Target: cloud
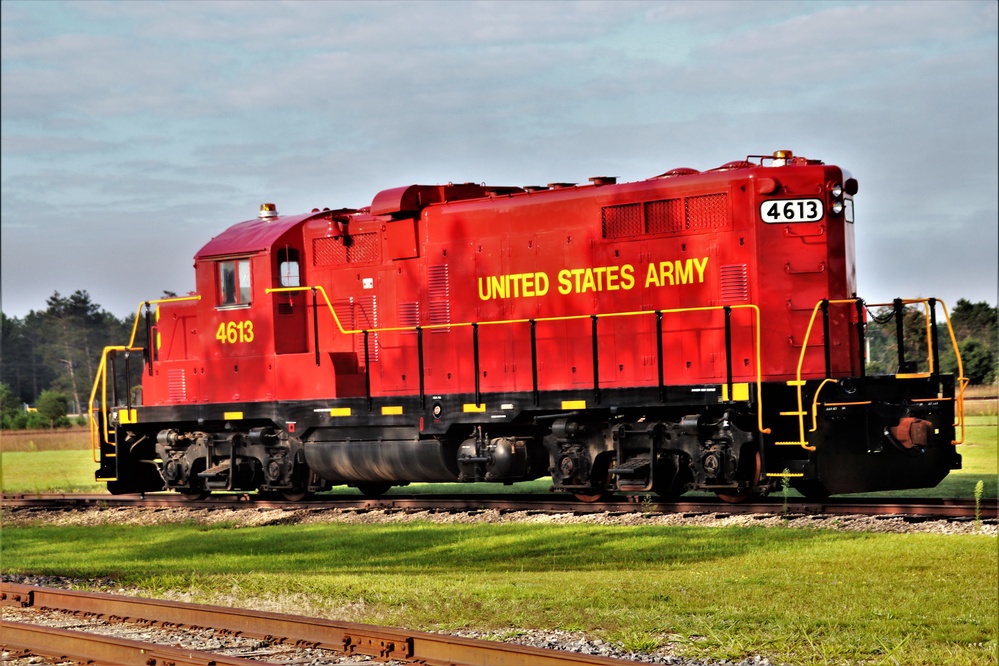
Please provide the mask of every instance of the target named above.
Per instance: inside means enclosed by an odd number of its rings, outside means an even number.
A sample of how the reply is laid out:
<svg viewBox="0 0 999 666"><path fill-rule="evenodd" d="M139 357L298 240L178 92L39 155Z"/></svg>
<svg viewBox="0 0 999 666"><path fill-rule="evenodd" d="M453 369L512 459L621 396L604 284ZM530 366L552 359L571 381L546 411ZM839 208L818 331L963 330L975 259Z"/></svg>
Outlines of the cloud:
<svg viewBox="0 0 999 666"><path fill-rule="evenodd" d="M999 128L996 4L973 2L739 2L704 3L540 2L35 3L5 2L2 17L2 209L4 309L16 313L42 305L51 292L89 288L97 303L128 303L189 286L191 255L213 235L273 200L286 213L326 206L364 206L381 189L415 182L482 181L501 184L541 184L606 174L633 181L680 166L708 169L745 155L783 148L845 166L860 180L857 227L861 286L878 293L936 284L958 291L954 267L974 265L994 292L997 275L995 245L954 243L958 233L988 240L994 237Z"/></svg>

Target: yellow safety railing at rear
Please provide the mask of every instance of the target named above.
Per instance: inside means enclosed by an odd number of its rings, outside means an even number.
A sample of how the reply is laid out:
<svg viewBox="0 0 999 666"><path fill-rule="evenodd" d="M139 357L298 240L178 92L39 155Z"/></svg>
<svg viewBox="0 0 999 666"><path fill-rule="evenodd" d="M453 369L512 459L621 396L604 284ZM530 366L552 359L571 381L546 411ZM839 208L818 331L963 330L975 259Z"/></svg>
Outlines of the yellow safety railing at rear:
<svg viewBox="0 0 999 666"><path fill-rule="evenodd" d="M964 398L965 390L971 381L964 374L962 359L947 307L944 301L940 299L931 299L941 305L956 360L957 368L955 404L955 413L956 421L953 426L960 429L960 438L952 441L956 445L963 444L966 436L966 426L964 410ZM930 373L934 372L934 359L932 351L931 322L929 298L925 299L901 299L901 304L906 305L923 303L924 307L924 317L927 333L928 362ZM893 302L882 304L873 304L868 307L883 307L894 306Z"/></svg>
<svg viewBox="0 0 999 666"><path fill-rule="evenodd" d="M807 327L796 370L796 379L786 383L796 388L798 408L796 412L781 412L786 416L797 416L799 424L799 441L775 442L779 445L797 445L812 452L816 448L809 444L806 436L803 391L806 383L802 378L802 370L808 343L818 314L824 303L828 305L858 303L857 299L842 299L838 300L820 301L814 307ZM964 405L964 392L969 380L964 377L962 361L949 315L945 303L939 299L932 299L942 306L949 334L956 356L958 369L957 390L955 401L955 413L958 421L952 425L960 428L960 439L953 440L953 444L962 444L965 436ZM932 330L929 299L900 299L900 303L907 305L922 303L924 307L924 316L927 333L927 353L929 360L929 373L914 375L918 377L929 376L935 372L932 345ZM824 387L835 380L826 377L819 385L812 400L811 411L812 422L810 432L817 431L817 416L819 395ZM847 403L835 403L835 405L848 405L870 404L870 400ZM866 307L886 307L894 304L871 304ZM896 375L900 378L906 379L909 375Z"/></svg>

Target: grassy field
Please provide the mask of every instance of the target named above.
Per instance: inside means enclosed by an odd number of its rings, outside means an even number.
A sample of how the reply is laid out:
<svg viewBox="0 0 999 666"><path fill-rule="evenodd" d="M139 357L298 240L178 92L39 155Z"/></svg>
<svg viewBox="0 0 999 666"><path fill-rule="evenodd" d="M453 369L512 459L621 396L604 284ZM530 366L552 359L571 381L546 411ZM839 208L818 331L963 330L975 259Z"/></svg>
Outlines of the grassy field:
<svg viewBox="0 0 999 666"><path fill-rule="evenodd" d="M534 628L586 631L631 649L651 650L661 646L691 657L740 659L758 653L780 664L996 664L997 544L994 536L850 533L812 529L718 528L516 524L417 524L324 524L239 527L231 525L86 526L32 526L3 528L3 571L108 579L142 594L432 630L472 628L507 634Z"/></svg>
<svg viewBox="0 0 999 666"><path fill-rule="evenodd" d="M80 492L104 492L105 485L94 481L95 464L91 457L88 430L66 430L25 433L3 431L0 435L0 487L7 493ZM972 498L976 482L984 481L984 498L996 498L999 493L999 427L994 406L991 413L967 417L966 441L958 448L963 458L963 468L952 473L936 488L918 491L918 495L930 497ZM390 494L432 493L445 494L488 492L547 492L550 484L548 478L537 481L506 486L494 484L416 484L391 490ZM874 496L912 496L914 491L896 491L887 493L873 493ZM333 491L357 494L355 489L341 488Z"/></svg>
<svg viewBox="0 0 999 666"><path fill-rule="evenodd" d="M529 629L581 630L638 651L667 647L674 653L718 660L760 654L779 664L997 664L999 546L994 536L850 533L810 529L787 529L515 524L283 525L248 527L233 524L75 527L50 525L15 526L0 520L0 560L3 572L110 579L141 594L426 629L484 628L505 636ZM85 432L45 438L4 433L0 442L4 492L98 491ZM996 496L997 430L995 414L969 419L968 443L960 448L966 465L933 491L940 496L970 497L976 480L987 480L989 496ZM438 492L475 487L426 484L398 490ZM547 490L547 481L526 484L532 491Z"/></svg>

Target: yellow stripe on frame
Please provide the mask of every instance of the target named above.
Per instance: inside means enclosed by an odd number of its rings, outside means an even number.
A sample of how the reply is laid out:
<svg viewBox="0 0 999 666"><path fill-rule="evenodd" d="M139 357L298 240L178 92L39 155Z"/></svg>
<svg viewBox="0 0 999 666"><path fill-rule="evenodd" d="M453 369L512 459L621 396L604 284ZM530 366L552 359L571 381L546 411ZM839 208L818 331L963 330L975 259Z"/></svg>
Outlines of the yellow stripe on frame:
<svg viewBox="0 0 999 666"><path fill-rule="evenodd" d="M480 404L476 405L476 404L467 403L463 405L463 412L468 413L482 413L486 411L486 407L485 403Z"/></svg>
<svg viewBox="0 0 999 666"><path fill-rule="evenodd" d="M123 425L126 424L133 424L137 423L137 413L135 409L119 409L119 423Z"/></svg>
<svg viewBox="0 0 999 666"><path fill-rule="evenodd" d="M383 406L381 409L381 414L385 416L392 415L403 415L403 406Z"/></svg>
<svg viewBox="0 0 999 666"><path fill-rule="evenodd" d="M223 418L226 420L243 420L243 411L238 412L224 412Z"/></svg>
<svg viewBox="0 0 999 666"><path fill-rule="evenodd" d="M562 409L567 409L571 410L578 409L586 409L586 400L567 400L562 402Z"/></svg>
<svg viewBox="0 0 999 666"><path fill-rule="evenodd" d="M348 417L352 415L351 408L347 407L342 407L340 408L334 408L330 409L330 417Z"/></svg>

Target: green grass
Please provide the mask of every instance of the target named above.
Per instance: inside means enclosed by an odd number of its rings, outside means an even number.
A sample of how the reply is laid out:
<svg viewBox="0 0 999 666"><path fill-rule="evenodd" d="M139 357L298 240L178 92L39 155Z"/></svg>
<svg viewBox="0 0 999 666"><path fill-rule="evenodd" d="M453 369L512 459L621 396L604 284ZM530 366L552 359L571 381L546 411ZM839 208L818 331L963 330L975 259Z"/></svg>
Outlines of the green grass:
<svg viewBox="0 0 999 666"><path fill-rule="evenodd" d="M738 659L758 653L780 663L996 664L998 541L986 536L850 533L796 529L628 527L581 525L408 523L396 525L319 524L252 527L183 525L67 527L47 526L3 528L3 571L107 579L149 594L431 630L470 628L501 631L556 628L585 631L622 644L648 647L667 644L689 657Z"/></svg>
<svg viewBox="0 0 999 666"><path fill-rule="evenodd" d="M50 493L55 492L78 493L94 493L106 491L106 484L95 482L94 477L97 464L93 462L92 455L89 449L84 451L78 450L57 450L26 452L5 452L0 455L0 486L4 493Z"/></svg>

